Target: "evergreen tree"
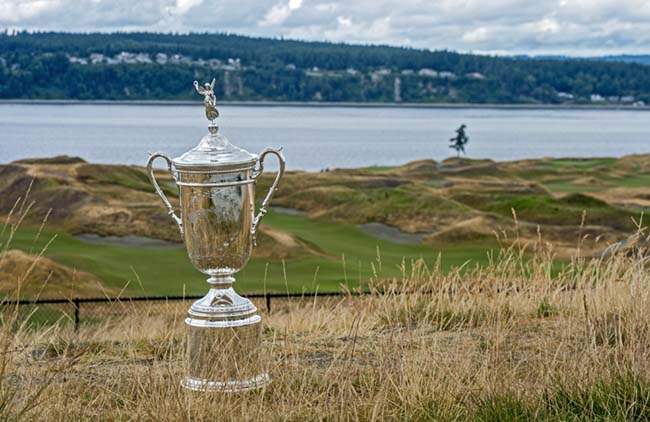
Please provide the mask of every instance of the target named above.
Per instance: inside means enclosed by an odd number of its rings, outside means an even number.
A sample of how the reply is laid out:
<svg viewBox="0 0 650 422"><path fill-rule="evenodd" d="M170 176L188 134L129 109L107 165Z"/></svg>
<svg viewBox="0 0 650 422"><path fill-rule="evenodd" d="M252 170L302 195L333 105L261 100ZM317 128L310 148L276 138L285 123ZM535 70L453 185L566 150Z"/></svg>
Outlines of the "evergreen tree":
<svg viewBox="0 0 650 422"><path fill-rule="evenodd" d="M449 139L450 144L449 147L456 150L457 154L457 157L459 157L461 152L465 155L465 146L469 141L469 139L465 132L466 126L464 123L456 130L456 136Z"/></svg>

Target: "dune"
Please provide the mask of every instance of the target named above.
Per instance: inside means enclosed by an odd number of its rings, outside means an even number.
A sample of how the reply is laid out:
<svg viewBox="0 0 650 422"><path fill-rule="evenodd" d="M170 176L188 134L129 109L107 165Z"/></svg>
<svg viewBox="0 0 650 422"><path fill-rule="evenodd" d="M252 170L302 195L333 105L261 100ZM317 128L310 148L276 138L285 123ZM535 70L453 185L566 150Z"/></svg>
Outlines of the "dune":
<svg viewBox="0 0 650 422"><path fill-rule="evenodd" d="M46 295L38 295L42 290L47 296L59 298L64 297L93 297L116 293L113 289L105 287L99 278L89 273L77 270L60 264L46 257L33 255L19 250L8 250L0 254L0 291L4 294L11 296L19 293L21 297L34 297L38 296L42 298Z"/></svg>

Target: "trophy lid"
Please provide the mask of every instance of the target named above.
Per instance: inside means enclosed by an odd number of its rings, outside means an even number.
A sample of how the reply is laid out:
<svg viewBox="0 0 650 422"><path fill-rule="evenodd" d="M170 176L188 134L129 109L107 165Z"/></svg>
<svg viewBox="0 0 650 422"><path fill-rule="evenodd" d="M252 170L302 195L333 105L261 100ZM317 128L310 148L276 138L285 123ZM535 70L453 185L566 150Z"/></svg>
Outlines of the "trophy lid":
<svg viewBox="0 0 650 422"><path fill-rule="evenodd" d="M217 169L228 169L249 168L254 167L258 159L258 156L249 152L230 143L226 137L218 132L218 126L214 125L209 125L210 133L202 138L197 146L178 157L172 160L175 167L180 170Z"/></svg>
<svg viewBox="0 0 650 422"><path fill-rule="evenodd" d="M194 87L199 94L204 96L206 118L212 123L208 126L209 134L203 137L197 146L171 161L177 170L226 170L247 169L255 166L258 156L249 152L230 143L227 138L219 133L219 128L214 121L219 115L216 105L216 98L214 92L215 79L210 83L206 83L202 87L194 80Z"/></svg>

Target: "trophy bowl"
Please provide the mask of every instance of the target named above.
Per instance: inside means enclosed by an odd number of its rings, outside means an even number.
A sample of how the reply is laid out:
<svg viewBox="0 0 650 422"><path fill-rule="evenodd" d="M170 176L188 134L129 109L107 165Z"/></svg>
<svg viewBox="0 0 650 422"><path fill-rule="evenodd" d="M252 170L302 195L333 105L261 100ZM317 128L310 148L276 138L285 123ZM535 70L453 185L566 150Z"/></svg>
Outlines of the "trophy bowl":
<svg viewBox="0 0 650 422"><path fill-rule="evenodd" d="M182 383L187 388L197 391L215 391L234 392L259 388L271 381L260 363L261 319L253 303L237 294L232 287L234 275L244 267L249 259L256 242L256 234L269 202L284 172L285 162L281 149L266 148L259 156L232 145L213 122L208 126L209 132L196 147L173 159L162 153L151 154L147 163L147 171L156 192L161 198L173 220L177 223L191 262L197 270L209 276L207 281L211 286L207 295L193 303L185 320L187 327L186 376ZM259 213L255 215L255 182L264 169L264 160L269 154L277 156L279 163L279 170L269 191L262 202ZM153 170L153 163L158 158L163 158L179 190L180 218L176 213L156 179ZM214 118L219 115L214 106L214 81L201 89L195 81L195 87L206 99L206 116Z"/></svg>

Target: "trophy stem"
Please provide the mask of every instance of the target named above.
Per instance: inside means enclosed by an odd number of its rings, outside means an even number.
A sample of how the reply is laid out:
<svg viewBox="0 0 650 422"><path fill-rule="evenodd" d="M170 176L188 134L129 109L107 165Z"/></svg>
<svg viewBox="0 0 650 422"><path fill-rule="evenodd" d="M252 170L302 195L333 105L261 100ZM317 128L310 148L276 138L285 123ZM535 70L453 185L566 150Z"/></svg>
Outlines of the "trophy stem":
<svg viewBox="0 0 650 422"><path fill-rule="evenodd" d="M202 298L193 303L189 310L185 322L188 327L187 338L187 376L181 385L195 391L234 392L251 390L263 387L271 381L261 364L260 348L261 338L261 319L254 304L248 299L237 294L231 286L235 280L233 276L213 277L207 280L212 286L209 292Z"/></svg>
<svg viewBox="0 0 650 422"><path fill-rule="evenodd" d="M236 280L232 275L227 275L229 276L211 276L211 277L207 279L207 284L208 283L216 287L227 288L231 286Z"/></svg>

